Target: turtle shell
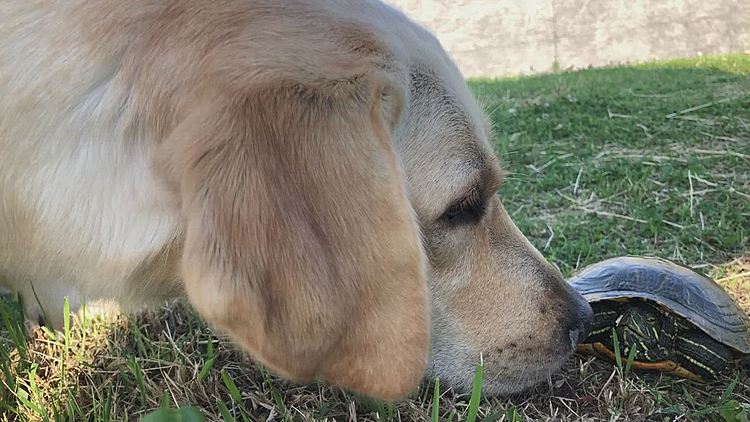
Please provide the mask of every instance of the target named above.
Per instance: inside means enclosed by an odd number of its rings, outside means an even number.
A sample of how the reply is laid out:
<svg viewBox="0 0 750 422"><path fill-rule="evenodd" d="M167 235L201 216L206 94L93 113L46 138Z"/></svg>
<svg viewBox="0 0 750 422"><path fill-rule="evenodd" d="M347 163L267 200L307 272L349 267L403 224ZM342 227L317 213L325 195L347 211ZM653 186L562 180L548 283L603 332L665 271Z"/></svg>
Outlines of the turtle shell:
<svg viewBox="0 0 750 422"><path fill-rule="evenodd" d="M690 269L660 258L628 257L616 257L588 266L568 280L572 285L577 290L591 303L604 300L634 298L648 299L660 304L692 323L714 339L744 354L750 353L750 318L726 292L725 290L712 280Z"/></svg>

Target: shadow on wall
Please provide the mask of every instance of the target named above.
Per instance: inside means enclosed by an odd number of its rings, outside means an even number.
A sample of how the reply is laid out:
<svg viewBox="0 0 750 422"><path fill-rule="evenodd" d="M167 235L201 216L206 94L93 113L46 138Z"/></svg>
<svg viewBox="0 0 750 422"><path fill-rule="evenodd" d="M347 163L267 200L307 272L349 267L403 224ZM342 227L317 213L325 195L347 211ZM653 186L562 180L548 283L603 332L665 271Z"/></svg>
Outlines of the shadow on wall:
<svg viewBox="0 0 750 422"><path fill-rule="evenodd" d="M639 62L660 59L744 51L750 48L750 0L685 0L663 1L639 0L386 0L434 32L467 77L517 75L622 63Z"/></svg>

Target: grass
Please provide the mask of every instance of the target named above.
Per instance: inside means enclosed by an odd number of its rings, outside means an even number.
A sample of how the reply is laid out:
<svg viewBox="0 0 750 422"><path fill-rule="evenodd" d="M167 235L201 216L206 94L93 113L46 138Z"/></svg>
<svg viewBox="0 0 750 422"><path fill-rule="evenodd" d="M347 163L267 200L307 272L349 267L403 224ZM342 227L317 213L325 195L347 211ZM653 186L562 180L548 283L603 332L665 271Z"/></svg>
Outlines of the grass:
<svg viewBox="0 0 750 422"><path fill-rule="evenodd" d="M747 311L750 306L750 56L730 55L512 79L472 81L472 86L495 123L496 148L511 176L498 193L524 234L566 274L607 257L626 254L663 256L709 273L730 291ZM546 383L525 394L508 398L482 398L477 390L470 396L457 396L436 382L421 387L409 401L393 404L369 401L323 385L298 386L285 383L252 364L248 357L214 333L186 306L178 302L158 310L112 321L88 320L71 324L60 335L39 329L27 343L17 303L7 298L0 300L0 420L138 420L150 414L149 420L197 420L195 410L210 420L480 420L487 421L556 420L677 420L744 421L750 413L750 378L747 370L736 369L709 385L634 371L626 361L614 364L587 357L576 357Z"/></svg>

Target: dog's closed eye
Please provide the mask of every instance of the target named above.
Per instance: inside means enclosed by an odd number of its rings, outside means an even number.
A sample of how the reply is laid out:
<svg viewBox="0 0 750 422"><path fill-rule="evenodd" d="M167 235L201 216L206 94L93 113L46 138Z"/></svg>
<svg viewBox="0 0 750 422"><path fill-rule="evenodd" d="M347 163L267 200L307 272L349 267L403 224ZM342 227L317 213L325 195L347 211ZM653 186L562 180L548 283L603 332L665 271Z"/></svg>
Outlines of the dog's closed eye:
<svg viewBox="0 0 750 422"><path fill-rule="evenodd" d="M462 199L449 207L443 214L442 219L452 226L457 226L461 225L474 224L479 222L484 214L487 206L487 201L481 194L479 189L475 187L471 192Z"/></svg>

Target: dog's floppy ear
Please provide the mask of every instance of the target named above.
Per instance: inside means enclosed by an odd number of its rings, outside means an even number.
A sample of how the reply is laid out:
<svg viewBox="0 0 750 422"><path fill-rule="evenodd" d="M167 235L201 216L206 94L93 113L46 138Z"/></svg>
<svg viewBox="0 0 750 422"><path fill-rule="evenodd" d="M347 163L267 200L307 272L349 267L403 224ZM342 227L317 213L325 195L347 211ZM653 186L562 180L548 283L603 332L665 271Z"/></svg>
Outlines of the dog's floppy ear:
<svg viewBox="0 0 750 422"><path fill-rule="evenodd" d="M206 320L222 329L261 362L283 376L300 382L316 378L365 394L388 399L404 397L417 385L425 370L429 341L429 309L424 260L418 225L410 205L391 138L391 126L401 107L383 102L397 100L385 78L373 73L342 81L325 82L313 86L278 82L240 93L227 92L194 113L168 139L165 146L179 189L186 229L182 271L190 301Z"/></svg>

